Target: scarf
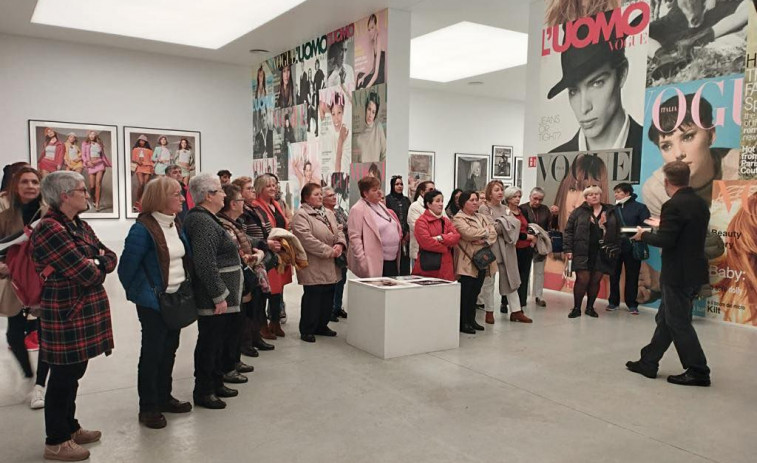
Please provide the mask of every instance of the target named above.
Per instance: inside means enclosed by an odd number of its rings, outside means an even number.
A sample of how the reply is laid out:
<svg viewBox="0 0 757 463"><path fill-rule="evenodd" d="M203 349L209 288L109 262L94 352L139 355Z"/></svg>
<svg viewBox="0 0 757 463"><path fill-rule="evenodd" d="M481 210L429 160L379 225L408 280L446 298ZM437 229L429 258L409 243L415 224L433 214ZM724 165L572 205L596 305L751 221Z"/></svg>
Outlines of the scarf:
<svg viewBox="0 0 757 463"><path fill-rule="evenodd" d="M626 197L616 201L616 205L623 205L631 199L633 197L630 195Z"/></svg>
<svg viewBox="0 0 757 463"><path fill-rule="evenodd" d="M271 203L283 218L284 218L285 224L285 228L288 229L289 227L289 222L286 215L279 204L277 200L271 200L270 205L263 202L260 198L256 198L253 203L254 204L260 207L267 216L272 227L276 227L276 220L273 212L271 211L270 206Z"/></svg>
<svg viewBox="0 0 757 463"><path fill-rule="evenodd" d="M395 190L395 184L397 180L401 180L401 177L393 177L390 181L390 191L388 195L386 196L390 196L396 198L399 202L403 196L404 197L405 196L401 193L396 193Z"/></svg>

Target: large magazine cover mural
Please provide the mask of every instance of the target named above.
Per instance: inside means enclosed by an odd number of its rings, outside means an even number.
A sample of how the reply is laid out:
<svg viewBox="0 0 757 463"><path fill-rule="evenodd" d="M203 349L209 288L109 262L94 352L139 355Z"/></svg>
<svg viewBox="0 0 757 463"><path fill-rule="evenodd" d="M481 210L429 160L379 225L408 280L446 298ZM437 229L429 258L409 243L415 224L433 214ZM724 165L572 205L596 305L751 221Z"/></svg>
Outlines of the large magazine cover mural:
<svg viewBox="0 0 757 463"><path fill-rule="evenodd" d="M384 10L309 41L263 62L254 69L252 78L254 143L253 158L257 167L269 169L271 161L281 182L289 182L296 207L299 201L299 191L305 183L312 181L334 188L338 198L338 206L347 210L360 196L349 192L358 179L351 179L351 172L363 171L352 167L353 163L372 161L384 169L386 144L386 75L388 10ZM257 161L271 159L265 163Z"/></svg>
<svg viewBox="0 0 757 463"><path fill-rule="evenodd" d="M547 26L542 31L542 37L539 119L539 137L538 152L567 152L624 148L633 148L632 180L638 183L641 163L640 148L644 109L643 105L644 81L646 70L646 53L645 46L650 15L649 5L642 1L630 5L557 25Z"/></svg>
<svg viewBox="0 0 757 463"><path fill-rule="evenodd" d="M545 203L560 206L560 227L564 225L584 186L599 185L603 190L603 201L612 202L612 186L623 180L635 184L635 191L656 217L667 198L663 188L661 169L664 163L679 159L691 163L693 188L711 205L711 219L705 252L710 261L711 287L704 290L695 307L695 314L734 323L757 325L757 198L757 13L754 0L670 0L577 2L566 0L547 0L547 13L542 31L541 98L539 109L537 183L547 191ZM655 307L659 298L660 253L652 247L650 258L642 263L638 299L645 306ZM559 255L549 257L545 286L551 289L570 290L571 278L563 276L563 263Z"/></svg>

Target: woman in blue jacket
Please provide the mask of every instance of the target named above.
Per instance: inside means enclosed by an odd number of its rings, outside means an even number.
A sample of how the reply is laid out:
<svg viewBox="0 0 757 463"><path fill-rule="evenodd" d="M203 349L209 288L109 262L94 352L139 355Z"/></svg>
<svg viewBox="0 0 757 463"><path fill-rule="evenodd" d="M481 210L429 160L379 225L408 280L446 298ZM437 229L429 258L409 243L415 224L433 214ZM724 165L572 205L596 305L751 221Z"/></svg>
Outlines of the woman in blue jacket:
<svg viewBox="0 0 757 463"><path fill-rule="evenodd" d="M186 278L190 264L188 243L175 214L182 212L183 197L180 184L172 178L160 177L148 182L141 199L142 212L128 233L122 255L119 261L118 276L126 292L127 299L136 304L138 317L142 328L141 352L138 367L139 421L149 428L158 429L167 426L163 412L184 413L191 411L191 403L177 400L172 395L172 371L179 342L180 330L170 330L162 319L157 293L175 293Z"/></svg>

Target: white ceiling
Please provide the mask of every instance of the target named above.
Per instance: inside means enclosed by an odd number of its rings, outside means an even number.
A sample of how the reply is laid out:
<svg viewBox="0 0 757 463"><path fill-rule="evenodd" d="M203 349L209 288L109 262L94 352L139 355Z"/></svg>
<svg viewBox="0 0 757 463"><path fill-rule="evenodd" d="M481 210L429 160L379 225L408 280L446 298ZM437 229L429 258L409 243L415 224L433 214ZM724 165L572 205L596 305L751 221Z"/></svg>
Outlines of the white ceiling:
<svg viewBox="0 0 757 463"><path fill-rule="evenodd" d="M527 33L529 2L524 0L310 0L218 50L209 50L132 38L33 24L29 23L36 2L32 0L3 0L0 6L0 33L112 47L251 66L327 31L332 30L387 7L411 12L412 38L463 21L470 21ZM413 87L521 101L525 100L525 66L443 84L416 80L410 81ZM253 55L248 51L255 48L271 50L267 55ZM476 86L467 85L471 81L484 82Z"/></svg>

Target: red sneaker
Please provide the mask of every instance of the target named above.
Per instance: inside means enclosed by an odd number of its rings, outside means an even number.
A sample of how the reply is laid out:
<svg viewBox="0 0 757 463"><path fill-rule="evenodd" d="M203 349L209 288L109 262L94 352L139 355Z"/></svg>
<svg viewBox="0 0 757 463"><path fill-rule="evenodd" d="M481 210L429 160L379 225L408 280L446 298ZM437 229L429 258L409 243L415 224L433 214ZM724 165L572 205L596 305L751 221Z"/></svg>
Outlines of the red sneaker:
<svg viewBox="0 0 757 463"><path fill-rule="evenodd" d="M38 331L35 330L29 333L25 338L25 346L28 351L39 351L39 346Z"/></svg>

